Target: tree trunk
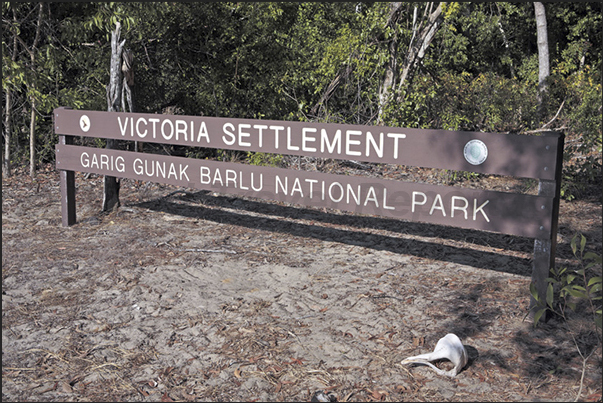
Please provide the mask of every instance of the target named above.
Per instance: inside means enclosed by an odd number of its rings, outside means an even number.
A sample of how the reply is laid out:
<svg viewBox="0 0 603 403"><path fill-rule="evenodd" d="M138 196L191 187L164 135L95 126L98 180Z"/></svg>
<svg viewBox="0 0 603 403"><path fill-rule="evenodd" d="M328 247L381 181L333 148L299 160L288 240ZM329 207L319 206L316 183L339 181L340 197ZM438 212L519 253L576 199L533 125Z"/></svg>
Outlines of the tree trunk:
<svg viewBox="0 0 603 403"><path fill-rule="evenodd" d="M6 89L6 105L5 120L4 133L5 145L3 167L3 173L4 177L11 177L11 165L10 161L11 157L10 151L11 133L11 126L12 108L11 101L12 93L10 89Z"/></svg>
<svg viewBox="0 0 603 403"><path fill-rule="evenodd" d="M132 51L129 49L125 49L122 54L122 60L121 69L124 77L123 80L123 89L121 97L121 106L123 111L128 111L133 114L134 110L133 96L134 86L134 59ZM138 153L141 149L139 142L135 140L134 145L134 151ZM128 107L126 110L126 100Z"/></svg>
<svg viewBox="0 0 603 403"><path fill-rule="evenodd" d="M442 5L447 3L442 2L438 6L435 11L431 12L428 17L425 26L421 29L423 22L417 27L413 26L413 38L410 43L408 51L403 64L398 86L399 91L403 85L410 84L415 71L424 57L426 51L433 39L443 20L442 9ZM425 16L430 11L435 3L426 3ZM418 34L418 39L415 41L414 39ZM403 100L400 95L398 101Z"/></svg>
<svg viewBox="0 0 603 403"><path fill-rule="evenodd" d="M134 112L134 108L132 94L133 89L134 85L134 60L133 55L130 49L125 49L122 53L122 60L121 69L124 76L123 83L123 89L126 90L122 93L122 110L126 112L126 106L125 102L127 100L129 112L132 113ZM127 99L124 99L124 92Z"/></svg>
<svg viewBox="0 0 603 403"><path fill-rule="evenodd" d="M36 113L35 109L36 105L35 95L32 95L31 104L30 127L30 177L34 178L36 170L36 144L35 131Z"/></svg>
<svg viewBox="0 0 603 403"><path fill-rule="evenodd" d="M41 22L43 13L43 2L40 2L35 38L30 51L31 67L33 74L33 78L31 86L31 109L30 132L30 176L34 178L36 170L36 138L35 134L36 112L36 85L37 75L35 71L36 68L35 63L35 50L39 41L40 37Z"/></svg>
<svg viewBox="0 0 603 403"><path fill-rule="evenodd" d="M537 36L538 54L539 68L538 91L538 109L540 119L544 118L546 111L545 111L547 88L547 79L550 75L549 56L549 51L546 16L544 3L538 2L534 2L535 15L537 28Z"/></svg>
<svg viewBox="0 0 603 403"><path fill-rule="evenodd" d="M12 130L11 126L12 120L12 92L10 86L6 91L6 103L5 124L4 131L5 143L4 162L3 173L5 177L11 177L11 150L10 146L12 137ZM13 31L13 49L11 59L13 63L16 61L17 51L17 33ZM16 12L13 5L13 20L15 24L17 23Z"/></svg>
<svg viewBox="0 0 603 403"><path fill-rule="evenodd" d="M398 48L397 21L403 5L405 3L399 2L395 2L390 4L390 13L385 28L390 27L394 30L393 35L388 44L389 58L381 87L379 93L379 106L377 124L381 124L382 122L383 109L390 99L390 90L394 87L398 71L397 70L397 54ZM415 18L416 16L416 8L415 6Z"/></svg>
<svg viewBox="0 0 603 403"><path fill-rule="evenodd" d="M502 15L498 3L495 3L498 11L499 19L497 24L503 40L504 45L507 51L507 53L509 53L510 45L508 41L507 36L502 24ZM510 64L511 76L515 78L515 70L512 57L510 57Z"/></svg>
<svg viewBox="0 0 603 403"><path fill-rule="evenodd" d="M107 87L108 112L116 112L120 111L120 105L123 81L122 75L121 64L122 53L125 40L120 42L120 22L116 22L116 27L112 34L111 46L112 52L110 66L110 81ZM119 198L120 183L117 178L110 176L105 176L104 181L103 211L111 211L120 205ZM107 139L106 149L115 149L117 145L117 141L112 139Z"/></svg>
<svg viewBox="0 0 603 403"><path fill-rule="evenodd" d="M352 65L348 65L342 70L340 70L336 77L332 80L323 93L320 99L312 108L309 114L313 116L317 116L321 108L326 104L340 84L348 78L352 71Z"/></svg>

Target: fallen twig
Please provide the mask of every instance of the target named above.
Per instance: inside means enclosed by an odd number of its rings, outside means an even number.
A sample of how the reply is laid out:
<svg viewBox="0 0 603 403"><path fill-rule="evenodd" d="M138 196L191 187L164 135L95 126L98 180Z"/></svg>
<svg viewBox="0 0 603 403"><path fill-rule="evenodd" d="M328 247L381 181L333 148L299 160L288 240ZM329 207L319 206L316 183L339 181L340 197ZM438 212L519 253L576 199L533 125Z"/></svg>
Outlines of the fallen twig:
<svg viewBox="0 0 603 403"><path fill-rule="evenodd" d="M166 198L167 198L176 194L181 193L182 193L187 196L192 197L196 194L182 190L178 190L171 192L163 197Z"/></svg>
<svg viewBox="0 0 603 403"><path fill-rule="evenodd" d="M235 251L223 249L214 250L214 249L189 248L182 248L173 246L166 242L160 242L155 244L156 248L157 247L164 245L173 250L175 250L185 252L191 252L214 253L223 253L236 254L237 252Z"/></svg>

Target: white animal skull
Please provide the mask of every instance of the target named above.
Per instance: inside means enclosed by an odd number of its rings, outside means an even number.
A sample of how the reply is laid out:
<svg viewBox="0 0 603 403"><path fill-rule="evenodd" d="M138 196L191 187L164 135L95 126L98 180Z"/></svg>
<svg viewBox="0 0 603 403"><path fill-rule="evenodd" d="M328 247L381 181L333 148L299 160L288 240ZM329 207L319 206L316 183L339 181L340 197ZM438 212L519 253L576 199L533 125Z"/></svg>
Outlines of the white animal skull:
<svg viewBox="0 0 603 403"><path fill-rule="evenodd" d="M420 364L427 365L434 369L438 374L451 377L455 377L468 362L468 355L466 350L460 339L455 334L449 333L438 341L434 350L433 353L423 354L407 358L400 363L404 364ZM454 368L449 371L445 371L434 366L430 361L442 360L440 359L447 359L455 365Z"/></svg>

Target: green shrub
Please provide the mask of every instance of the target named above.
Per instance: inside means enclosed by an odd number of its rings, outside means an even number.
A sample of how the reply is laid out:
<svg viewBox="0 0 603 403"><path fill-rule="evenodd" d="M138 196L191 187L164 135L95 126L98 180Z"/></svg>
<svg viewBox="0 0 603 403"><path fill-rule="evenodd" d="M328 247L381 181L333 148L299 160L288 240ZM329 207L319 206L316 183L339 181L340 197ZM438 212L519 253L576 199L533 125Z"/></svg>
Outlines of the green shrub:
<svg viewBox="0 0 603 403"><path fill-rule="evenodd" d="M534 284L530 284L530 291L536 302L534 318L534 327L538 324L543 315L548 311L561 317L567 321L566 313L568 308L574 312L579 302L585 302L593 317L593 322L600 332L602 325L602 309L601 305L602 295L602 278L601 273L602 257L593 252L585 252L586 240L585 236L576 234L571 240L570 245L574 256L580 260L580 267L576 269L569 269L565 267L551 269L551 277L547 278L548 283L545 301L540 300ZM578 246L578 238L581 240Z"/></svg>

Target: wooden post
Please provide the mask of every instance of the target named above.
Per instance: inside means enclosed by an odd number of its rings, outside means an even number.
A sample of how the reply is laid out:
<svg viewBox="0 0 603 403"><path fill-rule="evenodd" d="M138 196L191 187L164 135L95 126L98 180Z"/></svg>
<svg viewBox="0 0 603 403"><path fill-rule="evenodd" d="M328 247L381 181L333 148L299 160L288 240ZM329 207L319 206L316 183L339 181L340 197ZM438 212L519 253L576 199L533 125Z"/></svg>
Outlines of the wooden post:
<svg viewBox="0 0 603 403"><path fill-rule="evenodd" d="M552 197L553 199L553 207L550 237L547 239L535 239L534 246L534 256L532 276L532 282L535 286L540 301L546 301L546 292L548 284L545 278L550 277L550 269L555 267L555 261L557 238L561 183L564 141L564 133L558 133L558 142L555 166L548 169L555 169L555 180L540 180L538 195ZM530 305L530 315L533 319L536 309L537 301L531 296ZM549 311L542 317L545 321L550 318Z"/></svg>
<svg viewBox="0 0 603 403"><path fill-rule="evenodd" d="M67 227L76 223L76 210L75 187L75 171L60 170L60 182L61 202L62 224L63 227ZM59 144L66 145L73 144L73 136L59 135Z"/></svg>

